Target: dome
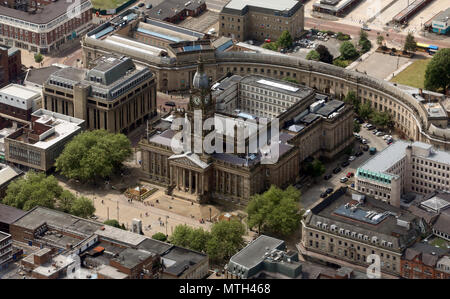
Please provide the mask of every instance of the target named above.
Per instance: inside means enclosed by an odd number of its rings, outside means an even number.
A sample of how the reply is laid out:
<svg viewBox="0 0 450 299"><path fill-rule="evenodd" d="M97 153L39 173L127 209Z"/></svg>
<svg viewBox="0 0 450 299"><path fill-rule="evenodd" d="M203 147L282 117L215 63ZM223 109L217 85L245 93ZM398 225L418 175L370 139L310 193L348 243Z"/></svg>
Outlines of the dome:
<svg viewBox="0 0 450 299"><path fill-rule="evenodd" d="M193 78L193 87L199 89L208 89L209 87L209 79L205 71L204 72L203 64L200 60L196 72Z"/></svg>

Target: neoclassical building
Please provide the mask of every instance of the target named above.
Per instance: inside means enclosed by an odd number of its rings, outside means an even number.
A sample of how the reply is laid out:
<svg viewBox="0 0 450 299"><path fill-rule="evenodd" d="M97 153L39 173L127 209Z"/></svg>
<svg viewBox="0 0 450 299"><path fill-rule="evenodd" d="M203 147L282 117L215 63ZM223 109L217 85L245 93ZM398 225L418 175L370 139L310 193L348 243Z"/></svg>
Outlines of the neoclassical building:
<svg viewBox="0 0 450 299"><path fill-rule="evenodd" d="M189 90L197 67L196 62L200 54L203 60L206 74L213 81L217 81L229 73L242 76L254 74L281 79L289 77L320 92L328 94L338 99L344 96L350 91L355 91L363 103L368 102L375 109L382 111L388 111L393 117L395 128L404 134L404 138L429 143L440 149L450 150L450 134L449 123L450 105L444 96L426 94L416 90L406 90L392 83L371 77L361 73L341 68L333 65L307 60L292 56L245 52L227 52L209 45L205 36L199 41L179 42L173 47L166 48L168 55L163 57L149 50L145 50L145 44L141 43L130 45L111 44L104 41L110 36L123 36L134 42L136 34L133 30L139 22L146 22L146 17L141 17L113 31L104 37L96 38L99 33L107 24L88 33L82 40L83 56L84 65L88 65L97 58L111 52L119 53L131 57L136 61L149 67L156 74L158 91L172 91ZM435 106L430 108L430 104Z"/></svg>
<svg viewBox="0 0 450 299"><path fill-rule="evenodd" d="M239 109L233 113L216 111L218 95L211 92L210 80L201 61L193 78L190 100L187 110L175 110L170 115L151 125L150 132L139 144L142 155L142 164L143 179L166 187L169 194L196 202L204 202L211 199L230 199L234 202L245 203L253 194L262 192L272 185L284 187L295 182L300 174L300 164L307 156L318 155L331 158L352 144L353 110L342 102L319 95L311 88L267 77L257 76L246 76L240 80L253 96L238 92L234 100ZM271 144L258 144L256 153L251 151L252 138L257 135L260 140L265 133L262 129L256 129L242 140L235 134L220 128L217 122L221 120L233 121L233 131L243 126L252 126L272 109L272 114L267 119L279 121L278 140L267 137ZM176 118L188 120L192 127L188 134L191 138L191 148L176 153L172 147L173 138L182 131L173 126ZM257 114L246 105L257 94L261 94L261 101L286 108L274 114L272 107L262 105ZM214 125L208 130L194 130L195 123L193 119L197 110L201 114L203 120L214 117ZM214 137L215 151L208 153L204 150L200 152L194 151L197 137L204 145L209 135ZM267 129L273 137L272 122L271 127ZM221 149L218 140L224 141ZM241 144L244 151L237 150ZM231 152L226 150L231 147Z"/></svg>

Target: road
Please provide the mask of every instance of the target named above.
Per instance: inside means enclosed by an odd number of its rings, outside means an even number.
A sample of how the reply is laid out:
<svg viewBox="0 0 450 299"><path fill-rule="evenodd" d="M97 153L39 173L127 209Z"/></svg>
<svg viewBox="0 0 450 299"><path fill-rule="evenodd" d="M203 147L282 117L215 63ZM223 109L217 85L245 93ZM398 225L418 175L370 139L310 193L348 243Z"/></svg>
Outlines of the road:
<svg viewBox="0 0 450 299"><path fill-rule="evenodd" d="M326 170L325 174L332 174L332 179L324 180L323 177L318 178L316 182L308 188L303 188L300 202L300 206L305 209L309 209L311 208L321 201L320 194L324 192L328 188L332 188L335 190L343 185L349 185L354 181L354 177L344 184L340 183L340 178L344 177L349 172L356 173L357 168L372 157L368 152L363 151L363 155L350 162L350 165L346 167L339 166L343 169L337 174L332 173L333 169L347 159L347 154L337 158L332 162L325 164ZM363 127L361 127L360 135L367 140L370 147L376 147L378 152L387 147L386 142L380 137L376 136ZM355 148L359 147L361 143L357 141L355 143Z"/></svg>
<svg viewBox="0 0 450 299"><path fill-rule="evenodd" d="M362 27L349 25L327 20L314 18L309 18L305 17L305 28L313 28L321 30L330 30L336 32L341 32L349 34L353 36L358 36L361 28ZM397 33L393 30L385 31L372 30L367 32L370 39L376 39L378 33L385 35L385 33L389 33L389 38L384 38L388 41L395 41L398 45L398 43L403 44L406 35L401 33ZM446 41L442 41L429 39L421 37L415 37L416 42L423 43L432 44L437 46L441 48L450 48L450 42Z"/></svg>

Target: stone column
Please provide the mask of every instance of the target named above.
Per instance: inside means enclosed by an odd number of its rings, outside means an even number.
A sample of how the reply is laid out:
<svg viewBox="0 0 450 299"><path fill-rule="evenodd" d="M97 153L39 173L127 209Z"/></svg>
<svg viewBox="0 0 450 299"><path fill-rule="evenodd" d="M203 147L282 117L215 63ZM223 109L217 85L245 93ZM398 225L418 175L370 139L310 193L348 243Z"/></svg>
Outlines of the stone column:
<svg viewBox="0 0 450 299"><path fill-rule="evenodd" d="M169 184L172 185L173 183L173 170L171 165L169 168Z"/></svg>
<svg viewBox="0 0 450 299"><path fill-rule="evenodd" d="M186 176L185 172L186 174L186 169L182 168L182 187L183 185L182 191L186 191L186 177L184 176Z"/></svg>
<svg viewBox="0 0 450 299"><path fill-rule="evenodd" d="M199 176L197 171L195 174L195 194L199 194Z"/></svg>
<svg viewBox="0 0 450 299"><path fill-rule="evenodd" d="M234 175L234 190L233 194L236 196L238 196L237 185L238 187L238 176L236 175Z"/></svg>
<svg viewBox="0 0 450 299"><path fill-rule="evenodd" d="M193 194L191 193L193 193L192 190L193 192L192 172L193 171L189 170L189 193Z"/></svg>
<svg viewBox="0 0 450 299"><path fill-rule="evenodd" d="M206 192L205 183L205 173L203 173L202 176L202 193L200 194L204 194L205 190Z"/></svg>

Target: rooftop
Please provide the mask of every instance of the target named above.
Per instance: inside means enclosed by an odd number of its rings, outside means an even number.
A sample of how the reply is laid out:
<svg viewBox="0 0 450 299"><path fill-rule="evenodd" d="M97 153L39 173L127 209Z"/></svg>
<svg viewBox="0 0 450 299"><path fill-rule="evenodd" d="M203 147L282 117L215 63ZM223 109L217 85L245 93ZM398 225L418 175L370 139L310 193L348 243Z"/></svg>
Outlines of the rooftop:
<svg viewBox="0 0 450 299"><path fill-rule="evenodd" d="M308 225L320 229L325 229L321 226L325 223L328 229L334 229L337 235L341 230L346 236L370 243L372 243L374 237L376 237L378 242L383 240L392 243L393 250L400 250L415 240L419 234L418 228L415 223L416 217L409 213L378 200L366 196L364 201L360 204L352 198L345 188L340 188L324 200L311 209L311 213L307 215L305 222ZM362 217L373 215L379 215L380 221L373 223L364 220L358 215L343 214L339 213L339 209L348 204L349 211L352 206L358 205L353 211L361 211L365 213ZM399 224L397 221L397 217L405 222L410 224L410 228ZM366 240L363 236L367 236Z"/></svg>
<svg viewBox="0 0 450 299"><path fill-rule="evenodd" d="M22 174L23 173L20 169L14 168L10 166L4 166L0 164L0 187L4 187L5 186L11 181ZM1 207L4 205L0 204L0 218L0 222L4 222L1 220L2 218L2 214ZM14 209L16 208L11 208Z"/></svg>
<svg viewBox="0 0 450 299"><path fill-rule="evenodd" d="M50 77L50 75L61 69L60 67L51 65L53 66L44 67L40 68L35 68L28 70L25 80L25 82L29 82L30 83L41 87L46 80Z"/></svg>
<svg viewBox="0 0 450 299"><path fill-rule="evenodd" d="M73 5L73 2L63 1L57 1L55 2L50 2L50 4L42 6L42 8L37 10L36 13L31 13L20 10L7 7L3 6L4 5L0 6L0 16L5 16L17 19L36 24L46 24L56 19L60 16L67 13L69 7ZM93 7L88 0L80 0L80 4L84 4L85 2L89 2L89 7Z"/></svg>
<svg viewBox="0 0 450 299"><path fill-rule="evenodd" d="M304 98L313 94L314 90L311 88L282 80L256 75L249 75L242 78L241 83L246 84L257 87L262 88L289 95L297 97Z"/></svg>
<svg viewBox="0 0 450 299"><path fill-rule="evenodd" d="M154 256L155 255L151 253L146 251L138 250L130 248L126 249L120 253L118 257L113 259L116 261L126 268L131 269L135 267L150 257Z"/></svg>
<svg viewBox="0 0 450 299"><path fill-rule="evenodd" d="M262 8L279 11L291 10L293 8L298 4L298 1L292 0L280 0L276 1L268 0L232 0L224 7L230 9L241 10L248 6Z"/></svg>
<svg viewBox="0 0 450 299"><path fill-rule="evenodd" d="M108 278L115 279L124 279L128 278L128 275L124 273L121 272L115 268L111 266L107 265L103 265L101 266L100 266L97 272L100 275L102 275Z"/></svg>
<svg viewBox="0 0 450 299"><path fill-rule="evenodd" d="M174 246L169 252L161 256L161 260L162 259L166 267L165 272L178 277L183 274L186 270L195 265L203 261L207 256L205 254L184 248Z"/></svg>
<svg viewBox="0 0 450 299"><path fill-rule="evenodd" d="M37 92L33 90L27 88L21 85L15 84L10 84L0 90L0 94L7 95L20 98L24 100L29 101L34 99L40 96L40 93Z"/></svg>
<svg viewBox="0 0 450 299"><path fill-rule="evenodd" d="M7 238L11 237L11 235L0 231L0 241L2 241Z"/></svg>
<svg viewBox="0 0 450 299"><path fill-rule="evenodd" d="M190 1L182 0L164 0L154 7L149 11L148 15L153 18L163 20L167 18L170 18L181 12L184 9L195 10L203 4L206 0L194 0Z"/></svg>
<svg viewBox="0 0 450 299"><path fill-rule="evenodd" d="M447 250L427 244L425 243L419 242L406 249L403 257L407 260L412 260L421 253L421 257L423 264L434 267L439 259L441 257L450 252Z"/></svg>
<svg viewBox="0 0 450 299"><path fill-rule="evenodd" d="M410 142L405 141L401 140L398 140L368 160L358 168L362 169L382 173L388 170L391 166L399 161L405 157L405 152L406 148L410 145Z"/></svg>
<svg viewBox="0 0 450 299"><path fill-rule="evenodd" d="M445 22L449 20L450 18L450 7L443 11L437 15L433 18L433 21L441 22Z"/></svg>
<svg viewBox="0 0 450 299"><path fill-rule="evenodd" d="M107 225L104 225L103 228L99 228L94 232L101 237L120 242L129 246L136 246L143 242L146 238L145 236L128 231Z"/></svg>

